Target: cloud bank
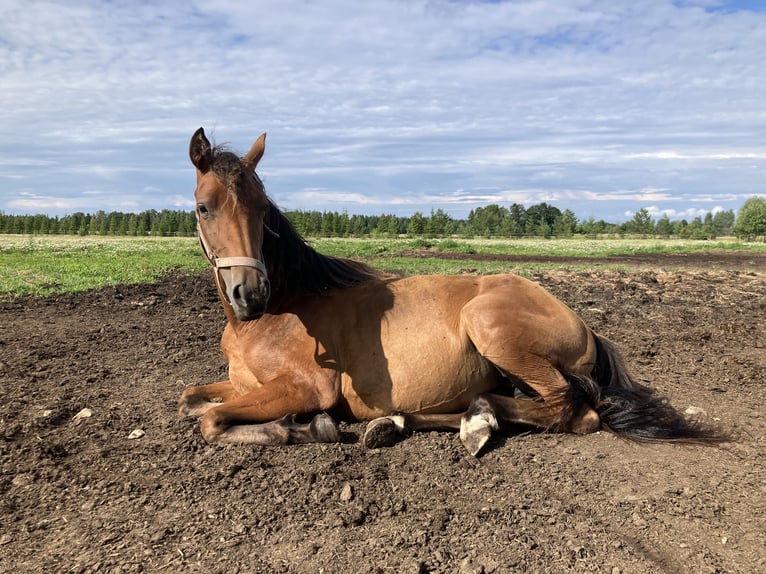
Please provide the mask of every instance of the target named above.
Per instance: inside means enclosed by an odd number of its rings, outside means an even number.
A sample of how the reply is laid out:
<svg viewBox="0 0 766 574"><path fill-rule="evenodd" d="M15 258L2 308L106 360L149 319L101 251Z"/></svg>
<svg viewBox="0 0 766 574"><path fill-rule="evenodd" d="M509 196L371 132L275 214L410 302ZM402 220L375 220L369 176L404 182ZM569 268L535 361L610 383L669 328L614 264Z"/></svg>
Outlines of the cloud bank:
<svg viewBox="0 0 766 574"><path fill-rule="evenodd" d="M573 1L451 2L447 0L342 2L200 0L194 3L6 0L0 9L0 210L11 213L94 211L191 208L195 174L187 156L188 139L200 124L219 142L244 152L262 131L268 131L267 151L259 171L271 195L283 208L406 214L440 208L459 218L487 203L552 203L579 216L622 220L642 207L680 217L720 209L737 209L747 197L766 194L766 107L766 14L756 3L652 0L647 2Z"/></svg>

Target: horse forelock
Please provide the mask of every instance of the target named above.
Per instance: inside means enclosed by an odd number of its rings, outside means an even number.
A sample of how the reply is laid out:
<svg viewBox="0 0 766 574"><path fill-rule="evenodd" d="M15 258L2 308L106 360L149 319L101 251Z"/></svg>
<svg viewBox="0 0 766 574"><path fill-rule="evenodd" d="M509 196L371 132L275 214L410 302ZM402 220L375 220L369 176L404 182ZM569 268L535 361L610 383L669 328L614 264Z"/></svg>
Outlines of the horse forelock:
<svg viewBox="0 0 766 574"><path fill-rule="evenodd" d="M246 201L251 198L253 191L253 186L258 187L265 193L263 185L259 177L253 172L249 172L244 168L241 158L221 144L213 149L212 171L224 185L235 206L240 201Z"/></svg>

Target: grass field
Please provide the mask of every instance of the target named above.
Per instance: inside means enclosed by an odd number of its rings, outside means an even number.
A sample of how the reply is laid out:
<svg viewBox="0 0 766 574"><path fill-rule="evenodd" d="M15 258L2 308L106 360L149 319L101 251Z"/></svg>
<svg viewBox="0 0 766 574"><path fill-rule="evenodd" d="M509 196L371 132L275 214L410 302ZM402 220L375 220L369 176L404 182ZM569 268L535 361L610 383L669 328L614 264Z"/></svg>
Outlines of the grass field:
<svg viewBox="0 0 766 574"><path fill-rule="evenodd" d="M210 266L202 255L196 238L35 236L0 235L0 300L9 300L22 296L86 290L114 284L150 282L172 269L200 270ZM603 257L628 254L685 253L727 249L766 251L764 243L744 243L733 240L707 241L649 239L477 239L473 240L433 239L356 239L318 238L310 241L320 252L331 255L367 259L376 267L405 274L428 273L459 273L464 272L493 273L507 271L519 273L542 268L558 267L577 268L577 264L526 264L497 261L457 260L407 256L408 251L425 248L434 251L492 255L505 254L569 257Z"/></svg>

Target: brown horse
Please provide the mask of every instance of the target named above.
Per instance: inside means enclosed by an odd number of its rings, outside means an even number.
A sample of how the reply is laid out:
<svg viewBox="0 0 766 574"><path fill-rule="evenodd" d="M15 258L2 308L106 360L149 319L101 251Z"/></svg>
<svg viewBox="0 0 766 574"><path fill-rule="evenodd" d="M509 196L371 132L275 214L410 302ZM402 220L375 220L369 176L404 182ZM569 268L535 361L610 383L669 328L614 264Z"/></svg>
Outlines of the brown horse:
<svg viewBox="0 0 766 574"><path fill-rule="evenodd" d="M718 442L725 437L684 419L663 400L631 378L612 344L589 329L573 311L537 284L516 275L390 277L354 261L322 255L307 244L268 197L255 169L265 150L265 133L243 158L211 146L201 127L191 138L190 157L197 170L196 205L200 243L212 266L228 323L222 336L222 347L229 364L229 380L184 390L179 402L180 415L201 417L201 434L210 442L273 444L340 440L334 417L350 421L371 421L363 441L369 448L390 444L414 430L437 429L460 431L461 439L472 454L480 452L493 430L519 424L555 431L590 433L604 427L624 437L640 441Z"/></svg>

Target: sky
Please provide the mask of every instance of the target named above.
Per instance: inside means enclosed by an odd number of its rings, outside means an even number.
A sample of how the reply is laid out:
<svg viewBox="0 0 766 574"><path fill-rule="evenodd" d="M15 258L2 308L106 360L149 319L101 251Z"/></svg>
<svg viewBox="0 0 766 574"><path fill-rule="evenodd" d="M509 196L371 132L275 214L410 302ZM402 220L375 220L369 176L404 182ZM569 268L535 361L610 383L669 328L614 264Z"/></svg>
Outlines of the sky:
<svg viewBox="0 0 766 574"><path fill-rule="evenodd" d="M190 137L200 125L213 140L243 155L262 132L267 132L266 153L257 169L270 195L281 208L406 216L441 209L458 219L480 206L549 203L580 217L624 221L644 207L652 216L679 219L740 207L747 198L766 194L766 1L634 0L449 1L445 0L201 0L173 1L3 0L0 6L0 211L11 214L192 209L195 173L187 155Z"/></svg>

